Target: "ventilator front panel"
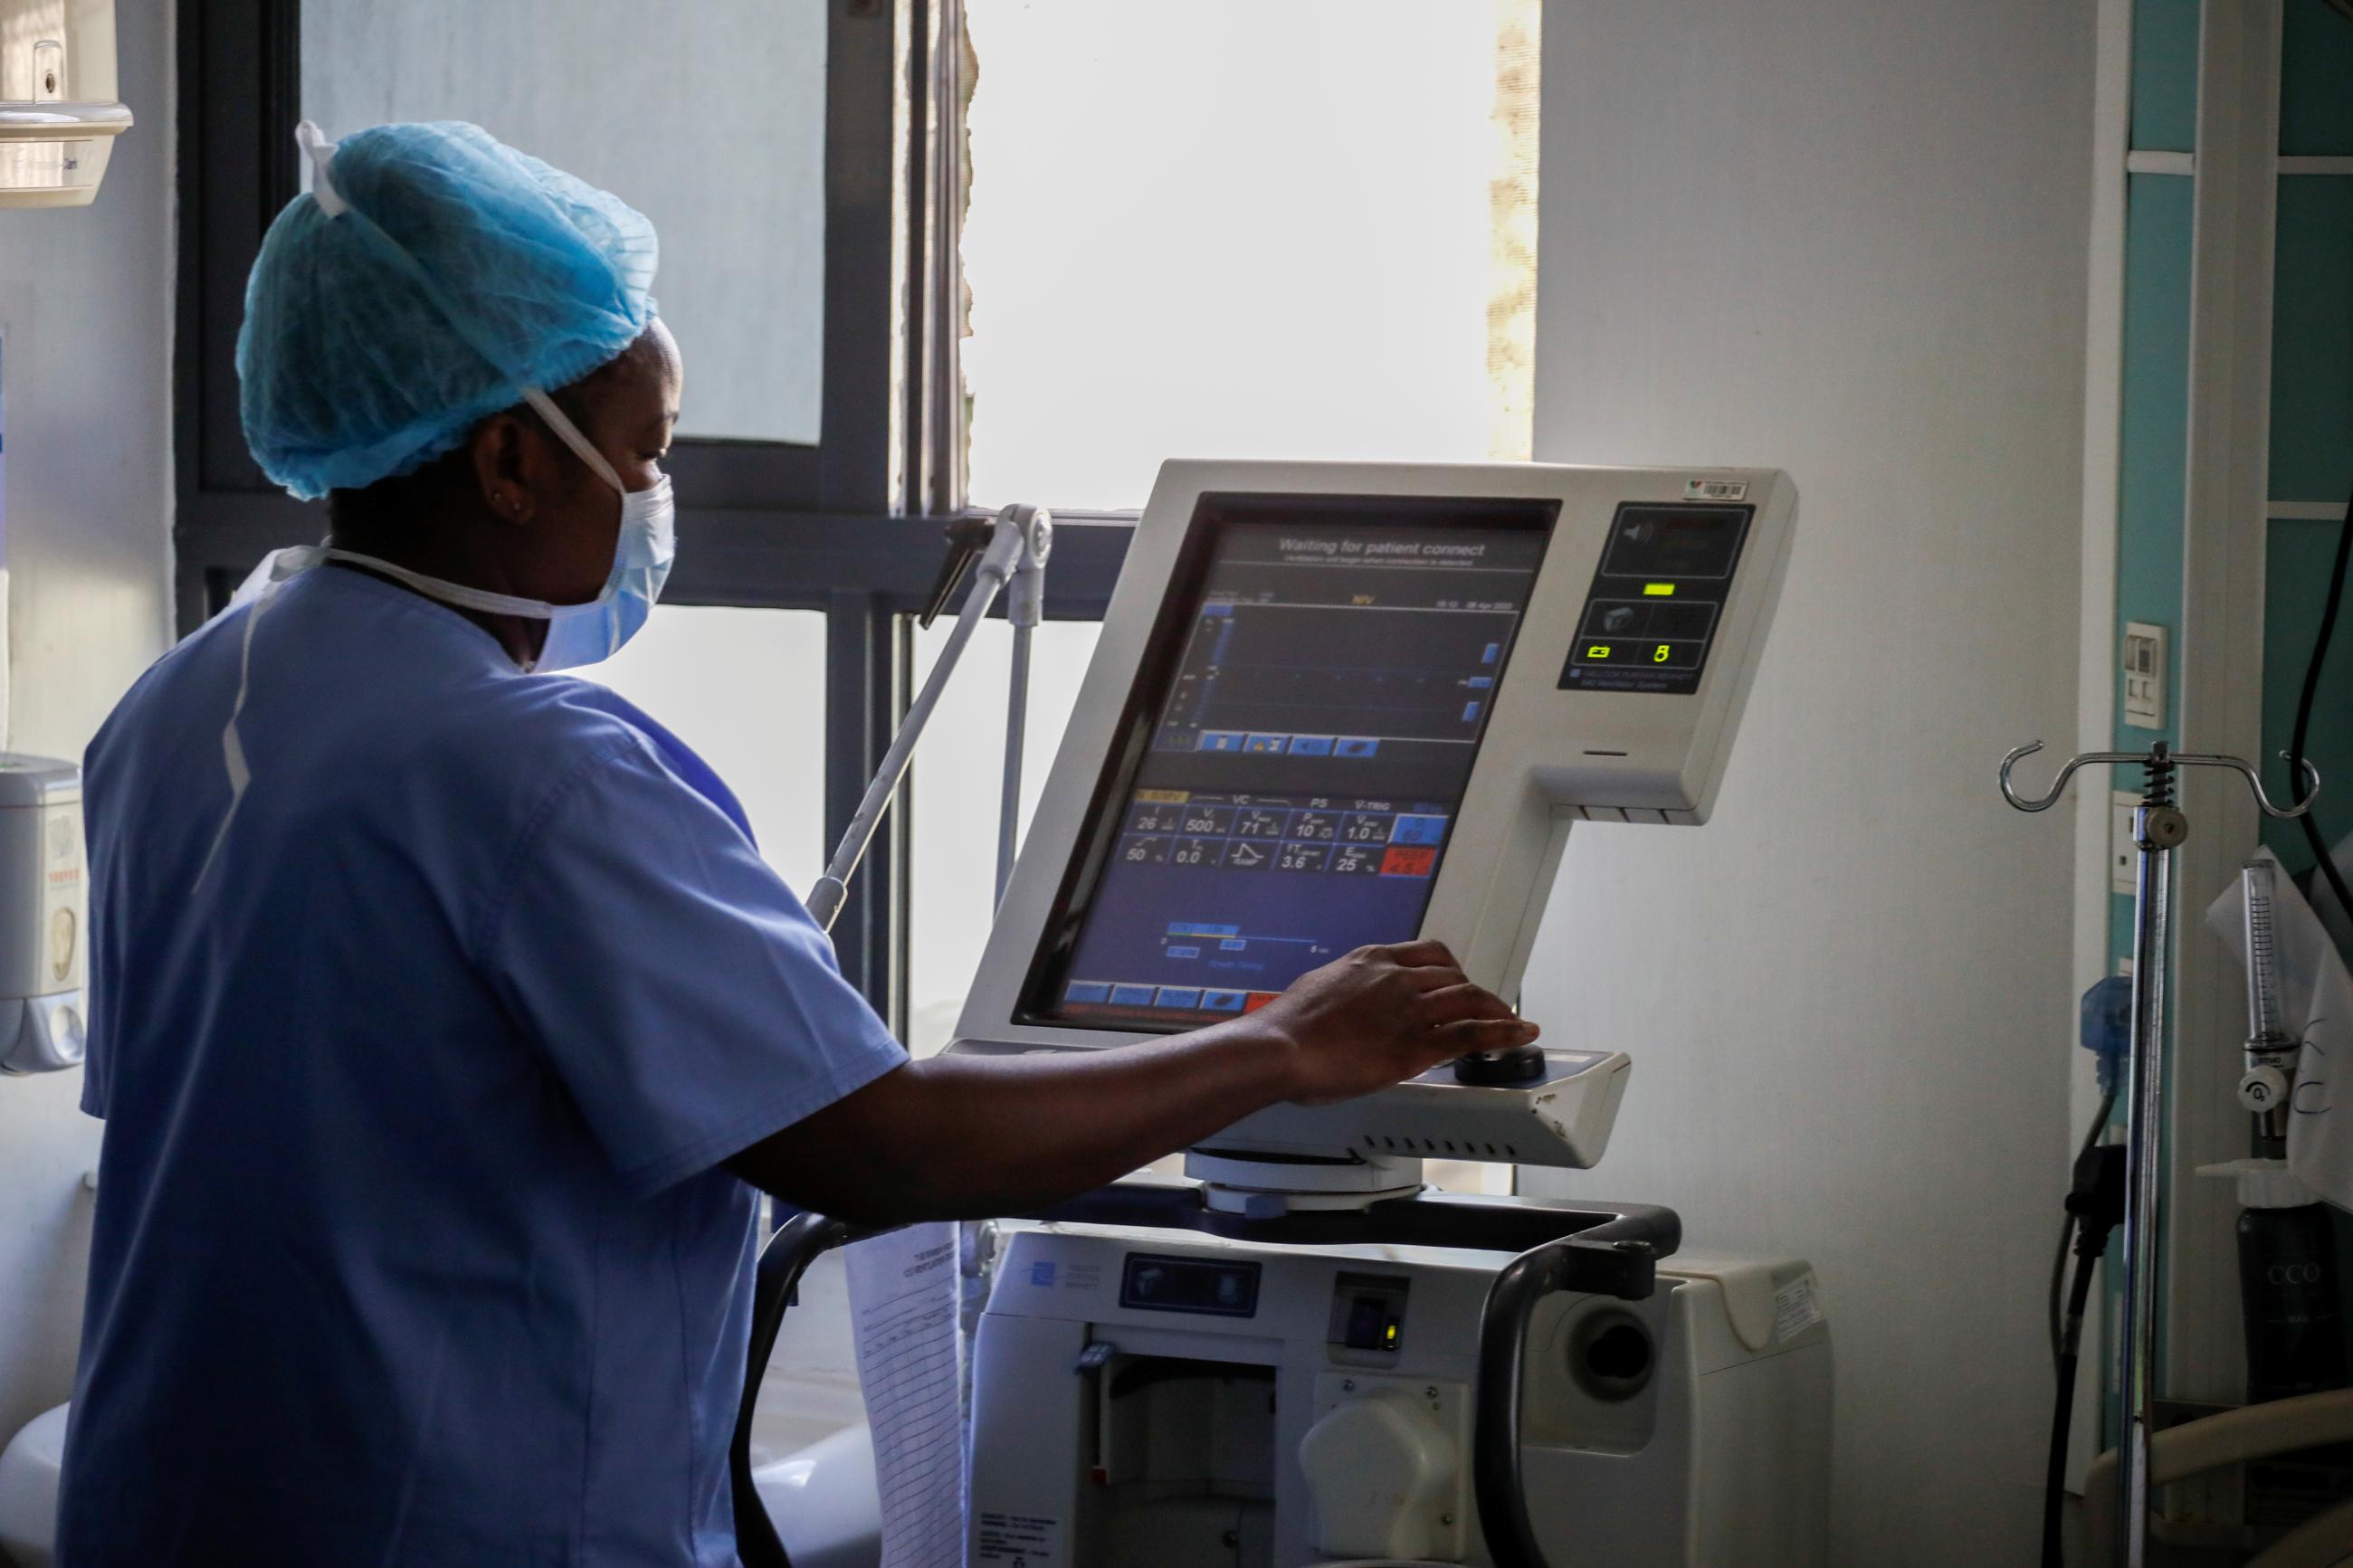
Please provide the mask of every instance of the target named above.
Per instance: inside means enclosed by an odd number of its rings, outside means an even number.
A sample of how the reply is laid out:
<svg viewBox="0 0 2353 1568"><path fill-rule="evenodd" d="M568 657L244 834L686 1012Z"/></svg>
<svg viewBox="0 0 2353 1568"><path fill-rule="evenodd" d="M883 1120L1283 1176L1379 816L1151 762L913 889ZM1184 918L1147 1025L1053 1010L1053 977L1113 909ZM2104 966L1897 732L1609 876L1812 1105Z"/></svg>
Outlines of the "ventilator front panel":
<svg viewBox="0 0 2353 1568"><path fill-rule="evenodd" d="M1696 693L1729 596L1755 507L1744 504L1626 504L1618 507L1579 621L1579 632L1557 682L1564 690L1685 694Z"/></svg>
<svg viewBox="0 0 2353 1568"><path fill-rule="evenodd" d="M1187 1028L1254 1009L1303 973L1360 945L1416 937L1559 510L1554 501L1215 494L1203 496L1024 994L1025 1021L1128 1031Z"/></svg>

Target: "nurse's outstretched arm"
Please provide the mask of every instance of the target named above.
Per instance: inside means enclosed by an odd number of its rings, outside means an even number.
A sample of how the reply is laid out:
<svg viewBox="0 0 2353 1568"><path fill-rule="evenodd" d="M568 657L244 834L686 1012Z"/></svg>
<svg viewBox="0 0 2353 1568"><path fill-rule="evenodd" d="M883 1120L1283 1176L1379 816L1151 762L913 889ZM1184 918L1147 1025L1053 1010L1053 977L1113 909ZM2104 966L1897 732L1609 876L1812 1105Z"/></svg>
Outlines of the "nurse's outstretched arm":
<svg viewBox="0 0 2353 1568"><path fill-rule="evenodd" d="M1388 1087L1466 1052L1512 1048L1537 1033L1492 994L1469 983L1442 943L1419 942L1364 948L1302 978L1274 1002L1250 1016L1164 1040L1098 1051L1002 1058L945 1057L911 1062L729 1160L734 1173L794 1205L865 1226L1016 1214L1096 1188L1274 1102L1330 1103Z"/></svg>

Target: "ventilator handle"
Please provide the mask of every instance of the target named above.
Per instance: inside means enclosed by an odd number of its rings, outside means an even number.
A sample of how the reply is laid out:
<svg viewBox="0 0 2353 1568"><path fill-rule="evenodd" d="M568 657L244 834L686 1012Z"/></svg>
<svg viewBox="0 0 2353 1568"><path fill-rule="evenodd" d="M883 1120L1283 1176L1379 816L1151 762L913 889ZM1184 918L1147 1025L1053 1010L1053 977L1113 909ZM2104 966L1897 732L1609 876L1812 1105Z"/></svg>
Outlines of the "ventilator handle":
<svg viewBox="0 0 2353 1568"><path fill-rule="evenodd" d="M1645 1300L1654 1292L1660 1250L1651 1224L1644 1216L1630 1216L1524 1252L1496 1274L1482 1307L1479 1334L1472 1452L1472 1485L1487 1550L1495 1568L1550 1568L1528 1514L1520 1447L1526 1345L1534 1312L1545 1297L1561 1291L1612 1295L1623 1300Z"/></svg>

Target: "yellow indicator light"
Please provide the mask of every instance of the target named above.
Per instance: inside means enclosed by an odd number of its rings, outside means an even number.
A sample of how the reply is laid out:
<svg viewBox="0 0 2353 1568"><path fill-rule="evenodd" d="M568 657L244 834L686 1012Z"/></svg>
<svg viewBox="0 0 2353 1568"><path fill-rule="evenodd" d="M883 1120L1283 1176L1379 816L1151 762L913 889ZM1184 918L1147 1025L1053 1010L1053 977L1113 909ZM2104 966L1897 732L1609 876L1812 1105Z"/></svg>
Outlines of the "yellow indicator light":
<svg viewBox="0 0 2353 1568"><path fill-rule="evenodd" d="M1136 800L1156 804L1186 804L1189 799L1189 792L1185 790L1157 789L1144 789L1136 791Z"/></svg>
<svg viewBox="0 0 2353 1568"><path fill-rule="evenodd" d="M1588 647L1586 657L1589 659L1606 659L1609 658L1611 650L1609 645L1592 645Z"/></svg>
<svg viewBox="0 0 2353 1568"><path fill-rule="evenodd" d="M1395 1323L1391 1323L1385 1329L1385 1339L1393 1346L1398 1338L1398 1328Z"/></svg>
<svg viewBox="0 0 2353 1568"><path fill-rule="evenodd" d="M1675 585L1672 584L1649 584L1644 586L1643 592L1646 596L1672 596L1676 593Z"/></svg>

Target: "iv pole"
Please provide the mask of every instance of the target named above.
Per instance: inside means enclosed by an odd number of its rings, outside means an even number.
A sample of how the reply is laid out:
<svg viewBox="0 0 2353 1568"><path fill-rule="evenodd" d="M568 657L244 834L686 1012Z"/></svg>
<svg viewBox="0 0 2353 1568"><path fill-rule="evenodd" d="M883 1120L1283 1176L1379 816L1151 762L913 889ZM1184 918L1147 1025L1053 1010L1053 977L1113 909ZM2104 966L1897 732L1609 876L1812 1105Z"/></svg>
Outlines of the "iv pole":
<svg viewBox="0 0 2353 1568"><path fill-rule="evenodd" d="M1040 507L1018 503L1000 510L993 521L955 525L949 532L954 544L924 624L942 607L976 551L977 563L946 647L910 707L823 875L813 887L805 904L821 929L830 931L846 900L849 879L854 875L912 761L913 754L977 626L1003 590L1015 638L1008 700L1007 751L999 817L995 897L1002 900L1018 842L1022 745L1026 722L1030 634L1042 616L1044 571L1051 551L1053 526L1050 512Z"/></svg>
<svg viewBox="0 0 2353 1568"><path fill-rule="evenodd" d="M2094 752L2077 755L2064 764L2044 795L2030 799L2013 789L2010 774L2016 763L2043 748L2035 741L2009 752L2000 765L2001 794L2018 810L2039 813L2057 803L2074 772L2088 765L2139 766L2144 772L2144 793L2132 818L2137 859L2130 1026L2131 1092L2127 1113L2124 1266L2126 1305L2123 1339L2124 1485L2117 1493L2118 1530L2129 1568L2145 1568L2151 1451L2157 1382L2156 1339L2161 1261L2158 1247L2166 1163L2163 1132L2165 1040L2171 952L2169 916L2171 854L2189 837L2189 819L2175 803L2176 771L2188 766L2221 767L2242 775L2262 812L2276 819L2303 816L2319 792L2319 771L2304 762L2305 796L2290 808L2274 805L2253 765L2234 756L2173 752L2161 742L2146 752Z"/></svg>

